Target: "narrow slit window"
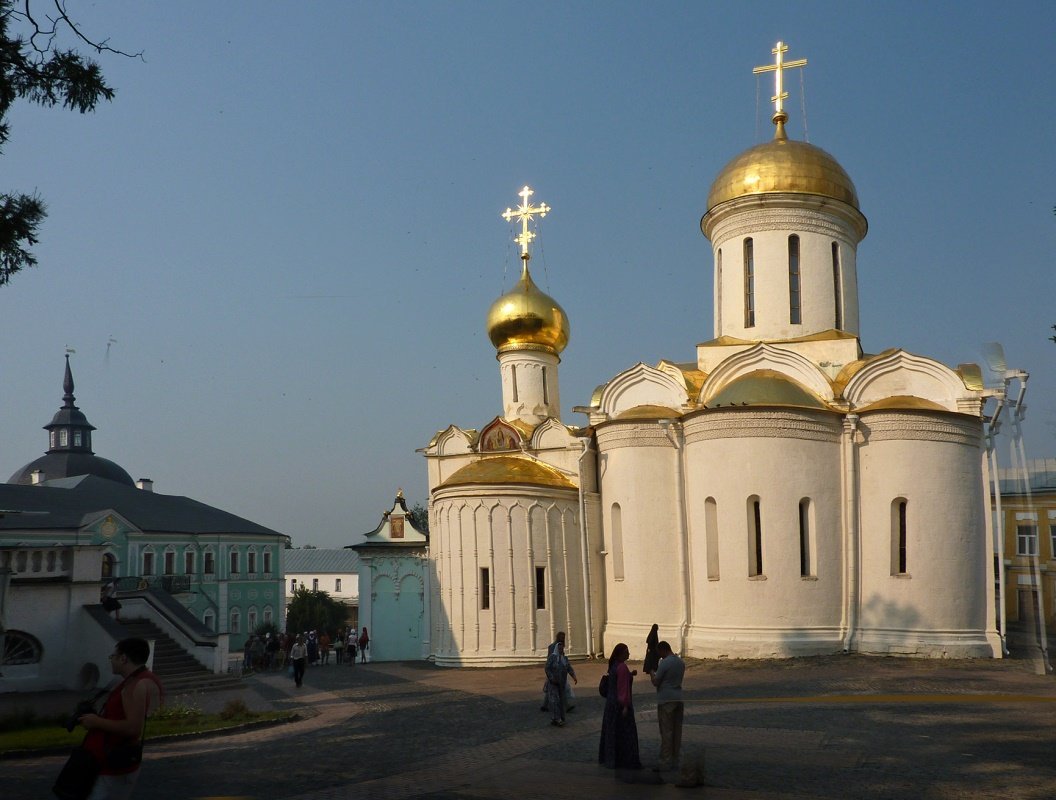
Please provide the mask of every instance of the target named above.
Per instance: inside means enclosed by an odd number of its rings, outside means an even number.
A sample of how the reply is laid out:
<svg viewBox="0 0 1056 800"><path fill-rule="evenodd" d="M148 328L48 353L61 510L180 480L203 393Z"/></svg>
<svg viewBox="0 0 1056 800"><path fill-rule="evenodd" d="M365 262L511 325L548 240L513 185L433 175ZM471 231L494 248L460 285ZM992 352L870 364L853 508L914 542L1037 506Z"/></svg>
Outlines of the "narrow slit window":
<svg viewBox="0 0 1056 800"><path fill-rule="evenodd" d="M518 391L517 374L516 365L510 365L511 375L512 397L513 402L518 402Z"/></svg>
<svg viewBox="0 0 1056 800"><path fill-rule="evenodd" d="M788 237L789 298L790 302L790 324L801 324L801 289L800 266L800 238L794 234Z"/></svg>
<svg viewBox="0 0 1056 800"><path fill-rule="evenodd" d="M619 504L613 504L611 511L612 545L612 553L613 575L614 579L622 581L625 577L624 566L622 532L622 512Z"/></svg>
<svg viewBox="0 0 1056 800"><path fill-rule="evenodd" d="M754 265L753 242L752 238L746 238L743 246L744 276L744 315L746 328L754 327L755 323L754 278Z"/></svg>
<svg viewBox="0 0 1056 800"><path fill-rule="evenodd" d="M892 504L892 548L891 571L893 575L908 575L908 501L904 498L897 498Z"/></svg>
<svg viewBox="0 0 1056 800"><path fill-rule="evenodd" d="M720 580L718 542L717 517L717 505L714 498L710 497L705 500L705 522L706 544L707 574L708 580Z"/></svg>
<svg viewBox="0 0 1056 800"><path fill-rule="evenodd" d="M838 330L842 330L844 325L843 320L841 294L842 296L841 265L840 252L838 243L834 241L831 245L834 294L834 327Z"/></svg>
<svg viewBox="0 0 1056 800"><path fill-rule="evenodd" d="M490 609L490 575L489 568L480 568L480 608L484 610Z"/></svg>
<svg viewBox="0 0 1056 800"><path fill-rule="evenodd" d="M749 545L749 577L763 576L763 560L760 499L756 496L749 498L748 509Z"/></svg>
<svg viewBox="0 0 1056 800"><path fill-rule="evenodd" d="M342 590L342 578L335 578L335 592L340 593Z"/></svg>
<svg viewBox="0 0 1056 800"><path fill-rule="evenodd" d="M815 573L815 557L814 528L811 518L811 501L805 497L799 504L800 561L800 571L801 577L812 577Z"/></svg>
<svg viewBox="0 0 1056 800"><path fill-rule="evenodd" d="M542 367L542 375L541 373L542 385L543 401L544 405L549 405L549 399L547 373L546 367Z"/></svg>
<svg viewBox="0 0 1056 800"><path fill-rule="evenodd" d="M537 566L535 569L535 601L536 609L546 609L546 584L545 567Z"/></svg>
<svg viewBox="0 0 1056 800"><path fill-rule="evenodd" d="M715 313L718 330L722 330L722 269L723 261L721 247L717 252L716 261L716 268L715 293L716 297L715 304Z"/></svg>
<svg viewBox="0 0 1056 800"><path fill-rule="evenodd" d="M239 556L237 551L232 551L230 554L230 574L235 575L239 573Z"/></svg>

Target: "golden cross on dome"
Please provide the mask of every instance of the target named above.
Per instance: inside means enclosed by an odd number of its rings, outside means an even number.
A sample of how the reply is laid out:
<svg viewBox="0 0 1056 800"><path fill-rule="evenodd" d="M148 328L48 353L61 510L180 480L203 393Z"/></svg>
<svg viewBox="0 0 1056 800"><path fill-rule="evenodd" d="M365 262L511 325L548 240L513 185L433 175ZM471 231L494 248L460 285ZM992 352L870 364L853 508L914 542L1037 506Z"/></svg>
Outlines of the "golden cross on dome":
<svg viewBox="0 0 1056 800"><path fill-rule="evenodd" d="M526 185L518 194L522 199L521 205L515 209L509 208L500 215L509 222L516 218L521 221L522 231L514 240L521 246L521 258L527 261L530 257L528 253L528 244L535 238L536 234L528 229L528 224L535 214L542 218L552 209L544 203L534 207L529 204L529 197L535 193Z"/></svg>
<svg viewBox="0 0 1056 800"><path fill-rule="evenodd" d="M787 45L779 41L771 51L775 56L775 64L758 66L753 69L753 74L760 74L773 71L775 75L775 93L771 100L775 103L775 112L772 119L775 123L782 123L788 118L783 108L783 100L788 97L788 93L783 90L783 71L787 69L806 66L807 62L806 58L792 61L784 61L783 55L788 49Z"/></svg>

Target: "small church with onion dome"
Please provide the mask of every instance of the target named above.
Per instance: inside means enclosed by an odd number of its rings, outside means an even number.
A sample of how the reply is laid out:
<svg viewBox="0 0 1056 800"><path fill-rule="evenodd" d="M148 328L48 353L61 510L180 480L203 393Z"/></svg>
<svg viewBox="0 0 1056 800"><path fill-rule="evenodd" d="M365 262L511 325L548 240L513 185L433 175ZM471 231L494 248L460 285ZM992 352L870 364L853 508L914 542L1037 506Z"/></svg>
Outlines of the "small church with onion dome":
<svg viewBox="0 0 1056 800"><path fill-rule="evenodd" d="M713 181L699 226L711 249L714 303L711 338L695 346L694 358L635 364L603 382L576 410L587 417L575 425L562 418L559 381L560 354L570 343L570 322L560 304L537 287L530 273L532 229L551 209L524 187L521 204L502 215L520 224L521 279L487 311L487 329L499 366L502 405L495 417L471 428L452 425L436 433L425 449L429 484L431 593L430 655L439 665L490 666L542 662L557 632L566 631L572 657L606 655L621 641L640 659L650 624L681 654L701 658L765 658L841 652L924 657L1001 657L993 593L995 579L984 428L986 395L977 365L951 366L897 347L866 353L859 335L858 248L869 230L852 179L830 153L786 134L784 72L807 62L783 60L788 47L778 42L774 62L755 70L775 74L774 137L735 156Z"/></svg>

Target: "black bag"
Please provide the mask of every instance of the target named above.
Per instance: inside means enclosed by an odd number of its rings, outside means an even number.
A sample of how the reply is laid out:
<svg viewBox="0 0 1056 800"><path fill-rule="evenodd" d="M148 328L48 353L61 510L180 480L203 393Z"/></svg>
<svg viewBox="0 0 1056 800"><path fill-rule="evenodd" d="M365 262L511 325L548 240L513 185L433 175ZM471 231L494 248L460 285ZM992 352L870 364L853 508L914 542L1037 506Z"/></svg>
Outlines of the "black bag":
<svg viewBox="0 0 1056 800"><path fill-rule="evenodd" d="M108 750L105 757L107 768L115 770L128 770L137 766L142 762L143 745L141 740L133 742L120 742Z"/></svg>
<svg viewBox="0 0 1056 800"><path fill-rule="evenodd" d="M60 772L52 789L53 793L61 800L85 800L91 792L97 779L100 767L94 756L82 747L76 747L72 751L67 761Z"/></svg>
<svg viewBox="0 0 1056 800"><path fill-rule="evenodd" d="M610 678L609 672L602 675L600 680L598 689L599 693L602 697L608 697Z"/></svg>

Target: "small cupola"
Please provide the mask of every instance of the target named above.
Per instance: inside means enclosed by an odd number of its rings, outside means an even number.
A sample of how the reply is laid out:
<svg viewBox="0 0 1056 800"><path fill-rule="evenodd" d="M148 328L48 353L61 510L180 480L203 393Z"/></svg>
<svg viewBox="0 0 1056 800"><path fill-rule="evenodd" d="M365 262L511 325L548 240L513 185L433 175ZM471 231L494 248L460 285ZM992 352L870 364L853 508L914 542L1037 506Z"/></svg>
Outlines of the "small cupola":
<svg viewBox="0 0 1056 800"><path fill-rule="evenodd" d="M93 454L91 447L91 432L96 429L87 420L83 412L75 405L74 384L68 355L67 353L63 386L64 391L63 404L53 417L50 423L43 428L49 432L49 446L48 453L75 452Z"/></svg>

